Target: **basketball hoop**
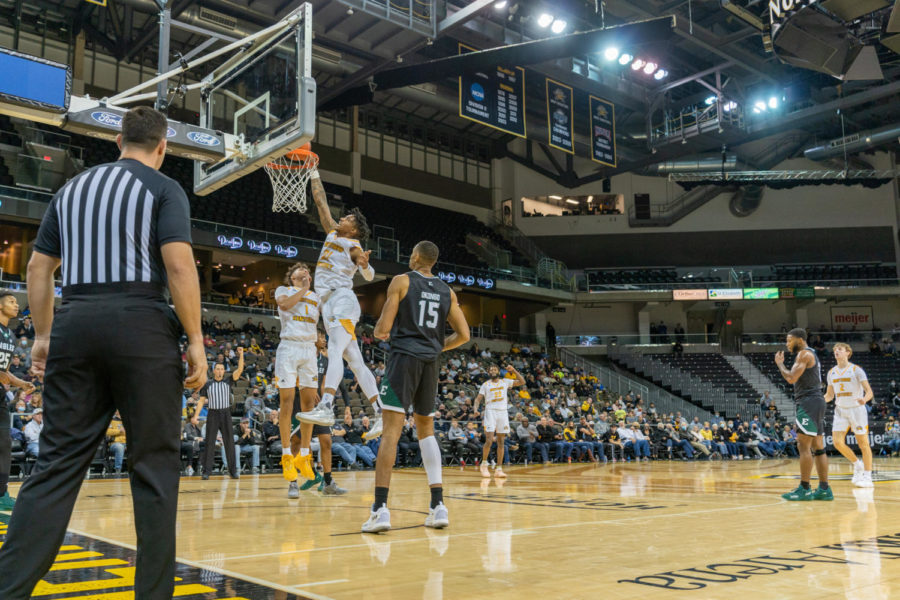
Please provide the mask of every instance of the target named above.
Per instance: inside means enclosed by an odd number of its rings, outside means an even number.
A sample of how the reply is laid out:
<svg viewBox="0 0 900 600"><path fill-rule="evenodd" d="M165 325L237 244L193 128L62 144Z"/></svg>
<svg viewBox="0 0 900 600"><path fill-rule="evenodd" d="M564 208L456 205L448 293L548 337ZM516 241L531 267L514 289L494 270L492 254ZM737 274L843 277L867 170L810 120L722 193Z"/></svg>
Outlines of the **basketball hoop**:
<svg viewBox="0 0 900 600"><path fill-rule="evenodd" d="M270 179L273 189L273 212L297 212L304 213L306 209L306 185L312 173L318 166L319 157L311 151L311 145L307 144L265 164L264 168Z"/></svg>

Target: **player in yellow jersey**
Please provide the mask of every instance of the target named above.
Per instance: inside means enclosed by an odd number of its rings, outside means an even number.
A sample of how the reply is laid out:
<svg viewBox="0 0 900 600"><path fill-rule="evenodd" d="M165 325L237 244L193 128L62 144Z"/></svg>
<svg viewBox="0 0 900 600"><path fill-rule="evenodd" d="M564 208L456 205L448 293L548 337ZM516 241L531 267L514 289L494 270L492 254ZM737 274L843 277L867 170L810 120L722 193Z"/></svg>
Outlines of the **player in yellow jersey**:
<svg viewBox="0 0 900 600"><path fill-rule="evenodd" d="M832 431L834 447L854 465L853 484L858 487L872 488L872 453L868 437L868 415L865 404L873 399L873 393L864 369L848 361L852 354L852 348L847 343L836 343L833 350L837 365L828 372L827 379L828 386L825 396L826 403L835 400L835 408ZM848 430L852 431L860 447L862 460L857 459L855 452L846 444L845 439Z"/></svg>
<svg viewBox="0 0 900 600"><path fill-rule="evenodd" d="M291 417L294 407L295 387L300 387L301 410L313 410L318 396L317 385L318 376L316 343L320 298L310 288L310 271L305 263L296 263L289 268L285 276L285 285L276 288L275 297L281 322L281 340L276 351L275 370L280 399L279 429L282 447L281 464L285 480L296 482L298 469L306 479L311 480L315 478L310 447L313 423L302 423L300 430L300 451L295 459L291 450Z"/></svg>
<svg viewBox="0 0 900 600"><path fill-rule="evenodd" d="M375 409L375 421L366 435L367 441L380 436L382 431L381 407L378 387L374 376L366 365L356 340L355 329L361 313L358 300L353 291L353 276L358 271L368 282L374 278L374 270L369 264L370 251L363 250L359 241L368 238L369 228L364 216L356 208L337 222L332 218L318 170L311 174L311 190L323 229L328 232L315 269L314 287L321 300L321 315L328 334L328 355L331 359L326 372L321 402L313 409L299 413L298 418L303 422L326 426L334 425L333 397L343 377L343 364L339 357L344 357L355 376L363 392Z"/></svg>
<svg viewBox="0 0 900 600"><path fill-rule="evenodd" d="M516 379L500 378L500 368L496 365L491 365L488 370L490 378L482 384L474 402L474 411L478 413L478 408L482 400L486 403L483 415L483 424L485 435L485 440L480 470L482 477L490 478L491 474L488 467L487 462L495 433L497 438L497 464L494 475L499 478L506 478L502 466L505 448L505 437L511 432L508 417L508 390L513 387L526 385L525 379L511 364L506 367L507 373L514 375Z"/></svg>

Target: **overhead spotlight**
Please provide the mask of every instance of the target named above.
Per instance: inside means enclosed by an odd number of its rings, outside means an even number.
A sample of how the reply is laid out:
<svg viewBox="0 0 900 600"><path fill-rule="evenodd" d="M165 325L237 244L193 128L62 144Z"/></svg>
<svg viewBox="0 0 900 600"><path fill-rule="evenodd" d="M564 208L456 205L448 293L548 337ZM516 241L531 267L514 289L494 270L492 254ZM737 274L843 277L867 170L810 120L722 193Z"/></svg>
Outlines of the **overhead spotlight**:
<svg viewBox="0 0 900 600"><path fill-rule="evenodd" d="M777 98L773 96L768 101L768 107L772 109L776 109L778 106L778 100Z"/></svg>
<svg viewBox="0 0 900 600"><path fill-rule="evenodd" d="M711 96L706 98L704 102L707 106L711 106L712 105L716 102L717 98L717 96Z"/></svg>
<svg viewBox="0 0 900 600"><path fill-rule="evenodd" d="M737 103L733 101L729 101L723 105L723 109L725 112L729 112L737 108Z"/></svg>
<svg viewBox="0 0 900 600"><path fill-rule="evenodd" d="M499 0L494 4L494 8L497 10L501 10L505 8L507 6L508 2L507 0Z"/></svg>
<svg viewBox="0 0 900 600"><path fill-rule="evenodd" d="M346 12L346 13L348 16L352 16L354 13L353 8L349 6Z"/></svg>
<svg viewBox="0 0 900 600"><path fill-rule="evenodd" d="M631 54L627 53L623 53L619 58L618 63L623 66L628 64L632 61L634 57Z"/></svg>
<svg viewBox="0 0 900 600"><path fill-rule="evenodd" d="M552 22L551 31L556 34L562 33L565 30L567 23L565 20L557 19Z"/></svg>
<svg viewBox="0 0 900 600"><path fill-rule="evenodd" d="M609 47L603 52L604 58L608 61L612 61L616 60L619 56L619 50L614 47Z"/></svg>
<svg viewBox="0 0 900 600"><path fill-rule="evenodd" d="M538 17L537 22L538 26L542 28L546 28L548 26L554 21L554 17L547 13L543 13Z"/></svg>
<svg viewBox="0 0 900 600"><path fill-rule="evenodd" d="M644 73L648 75L652 75L657 69L658 65L657 64L652 62L648 62L644 67L643 69Z"/></svg>
<svg viewBox="0 0 900 600"><path fill-rule="evenodd" d="M642 68L643 68L646 63L645 61L639 58L633 61L631 65L631 68L636 71L641 69Z"/></svg>
<svg viewBox="0 0 900 600"><path fill-rule="evenodd" d="M758 114L760 112L767 110L767 104L763 101L759 100L761 101L757 101L754 105L754 112Z"/></svg>
<svg viewBox="0 0 900 600"><path fill-rule="evenodd" d="M668 72L663 69L659 69L654 75L654 79L659 80L661 80L668 76Z"/></svg>

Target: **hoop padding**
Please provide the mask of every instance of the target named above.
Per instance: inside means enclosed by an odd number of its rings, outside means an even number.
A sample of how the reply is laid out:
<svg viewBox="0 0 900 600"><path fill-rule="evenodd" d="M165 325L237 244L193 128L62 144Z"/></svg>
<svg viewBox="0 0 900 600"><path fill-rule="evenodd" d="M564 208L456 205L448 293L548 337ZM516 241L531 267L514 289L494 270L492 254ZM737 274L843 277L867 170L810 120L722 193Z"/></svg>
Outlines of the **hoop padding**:
<svg viewBox="0 0 900 600"><path fill-rule="evenodd" d="M273 212L306 212L306 186L313 171L317 168L319 160L318 155L305 149L301 148L292 151L270 162L265 164L264 168L270 179L273 189Z"/></svg>

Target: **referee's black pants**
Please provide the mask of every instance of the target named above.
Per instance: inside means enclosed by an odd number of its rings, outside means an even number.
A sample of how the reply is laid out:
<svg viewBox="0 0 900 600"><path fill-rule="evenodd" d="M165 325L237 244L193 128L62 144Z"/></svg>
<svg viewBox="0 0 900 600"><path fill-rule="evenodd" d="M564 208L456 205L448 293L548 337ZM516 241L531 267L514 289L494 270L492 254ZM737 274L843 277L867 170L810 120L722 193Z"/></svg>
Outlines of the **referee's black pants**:
<svg viewBox="0 0 900 600"><path fill-rule="evenodd" d="M232 477L237 477L237 461L235 455L234 435L230 408L225 409L209 409L207 415L205 445L203 464L204 474L211 474L214 463L214 453L216 449L217 432L222 431L222 438L229 471Z"/></svg>
<svg viewBox="0 0 900 600"><path fill-rule="evenodd" d="M63 540L81 484L115 410L119 409L128 438L128 461L137 539L135 598L139 600L169 599L173 596L175 564L175 528L180 469L180 424L183 369L177 343L181 328L174 314L158 293L109 294L67 297L53 324L44 388L44 425L40 440L40 453L31 475L20 490L5 542L0 550L0 598L7 600L25 599L52 565Z"/></svg>

